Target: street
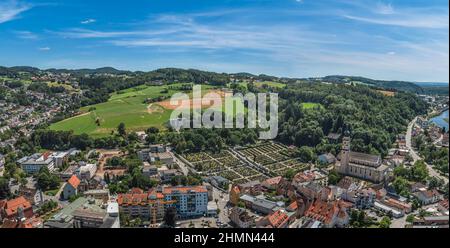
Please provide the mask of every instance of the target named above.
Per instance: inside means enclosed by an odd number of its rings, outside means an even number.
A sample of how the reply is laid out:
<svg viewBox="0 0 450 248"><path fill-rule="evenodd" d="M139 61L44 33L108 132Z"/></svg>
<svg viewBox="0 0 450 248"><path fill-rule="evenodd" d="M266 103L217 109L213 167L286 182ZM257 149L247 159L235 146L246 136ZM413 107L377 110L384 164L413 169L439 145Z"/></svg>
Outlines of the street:
<svg viewBox="0 0 450 248"><path fill-rule="evenodd" d="M406 141L406 147L409 149L411 157L412 157L414 162L418 161L423 159L414 149L412 145L412 130L415 124L418 117L416 117L409 123L406 135L405 137ZM447 177L445 177L441 176L440 173L433 168L431 164L425 163L428 169L429 173L430 176L442 179L446 183L450 182L449 181Z"/></svg>

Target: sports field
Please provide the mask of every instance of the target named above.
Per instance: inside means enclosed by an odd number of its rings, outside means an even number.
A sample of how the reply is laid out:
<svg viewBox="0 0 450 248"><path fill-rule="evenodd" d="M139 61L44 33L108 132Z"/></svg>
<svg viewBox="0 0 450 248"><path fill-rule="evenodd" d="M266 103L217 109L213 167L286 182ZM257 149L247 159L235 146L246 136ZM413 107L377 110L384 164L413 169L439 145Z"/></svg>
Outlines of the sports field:
<svg viewBox="0 0 450 248"><path fill-rule="evenodd" d="M171 114L176 107L168 105L170 96L181 91L170 89L168 85L162 86L149 86L143 85L114 93L107 102L81 108L79 115L51 125L49 129L56 130L73 130L75 134L80 134L85 133L95 137L100 137L110 135L118 126L122 121L125 125L127 130L132 131L143 131L150 127L157 127L164 130L164 124L168 122ZM157 102L149 104L145 103L145 99L158 97L165 96L169 98L161 102ZM211 92L221 93L219 91L212 88L214 87L207 85L202 85L202 95ZM171 87L176 88L183 84L172 84ZM210 106L202 105L202 109ZM187 92L188 95L192 96L192 92ZM162 93L166 88L168 92Z"/></svg>

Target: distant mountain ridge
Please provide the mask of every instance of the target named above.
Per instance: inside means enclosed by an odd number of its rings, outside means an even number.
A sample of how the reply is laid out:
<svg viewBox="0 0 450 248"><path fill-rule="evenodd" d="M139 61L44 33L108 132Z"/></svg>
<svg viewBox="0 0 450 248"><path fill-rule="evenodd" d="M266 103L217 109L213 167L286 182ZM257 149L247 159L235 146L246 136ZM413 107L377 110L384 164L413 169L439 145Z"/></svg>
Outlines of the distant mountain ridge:
<svg viewBox="0 0 450 248"><path fill-rule="evenodd" d="M224 78L249 79L253 79L263 81L280 81L288 83L294 83L298 81L305 82L326 82L339 84L344 83L362 84L377 88L388 90L413 92L419 94L424 94L428 91L438 94L448 94L448 85L441 83L412 82L392 80L378 80L357 76L332 75L323 77L313 78L293 78L269 76L264 74L256 75L247 72L231 73L219 73L190 69L164 68L146 72L138 71L119 70L112 67L105 67L93 69L56 69L54 68L42 70L34 67L24 66L4 67L0 66L0 75L9 75L21 72L25 72L33 74L37 74L42 72L61 73L69 73L80 76L87 74L138 75L150 75L154 78L160 78L170 80L187 80L192 77L202 77L206 80L210 79L218 79L223 82Z"/></svg>

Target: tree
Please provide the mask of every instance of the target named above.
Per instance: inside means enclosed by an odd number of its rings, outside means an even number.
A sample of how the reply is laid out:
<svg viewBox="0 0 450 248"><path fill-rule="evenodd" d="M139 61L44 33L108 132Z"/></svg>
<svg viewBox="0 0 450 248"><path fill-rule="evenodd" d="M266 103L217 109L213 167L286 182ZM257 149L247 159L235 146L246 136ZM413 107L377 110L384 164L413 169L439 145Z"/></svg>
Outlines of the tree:
<svg viewBox="0 0 450 248"><path fill-rule="evenodd" d="M409 192L409 185L408 180L402 177L396 177L393 183L393 186L397 194L404 196L408 196Z"/></svg>
<svg viewBox="0 0 450 248"><path fill-rule="evenodd" d="M306 163L308 162L312 162L315 158L315 154L312 148L311 147L303 146L299 148L297 152L297 156L299 157L301 161Z"/></svg>
<svg viewBox="0 0 450 248"><path fill-rule="evenodd" d="M119 135L123 137L127 136L126 135L126 128L124 123L122 122L118 125L117 130Z"/></svg>
<svg viewBox="0 0 450 248"><path fill-rule="evenodd" d="M59 185L60 180L58 176L50 173L50 172L47 167L46 168L45 166L41 168L37 176L37 183L40 189L44 191L56 189Z"/></svg>
<svg viewBox="0 0 450 248"><path fill-rule="evenodd" d="M169 207L166 211L164 218L164 220L165 224L169 227L175 227L176 223L176 215L177 211L175 207Z"/></svg>
<svg viewBox="0 0 450 248"><path fill-rule="evenodd" d="M335 170L334 170L330 171L330 172L328 176L328 183L331 185L336 185L342 178L340 174Z"/></svg>
<svg viewBox="0 0 450 248"><path fill-rule="evenodd" d="M424 182L428 176L429 174L428 168L423 160L418 160L411 169L411 179L417 182Z"/></svg>
<svg viewBox="0 0 450 248"><path fill-rule="evenodd" d="M379 228L390 228L391 223L391 219L388 217L386 216L385 215L379 223Z"/></svg>
<svg viewBox="0 0 450 248"><path fill-rule="evenodd" d="M4 199L8 197L10 194L9 184L9 180L7 178L1 177L0 178L0 199Z"/></svg>

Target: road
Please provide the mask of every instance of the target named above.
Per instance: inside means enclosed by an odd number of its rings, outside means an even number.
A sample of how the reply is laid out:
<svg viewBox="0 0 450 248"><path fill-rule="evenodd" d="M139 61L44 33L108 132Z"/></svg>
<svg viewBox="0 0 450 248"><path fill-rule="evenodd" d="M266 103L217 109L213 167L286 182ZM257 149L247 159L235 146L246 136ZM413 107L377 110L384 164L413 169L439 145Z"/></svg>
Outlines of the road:
<svg viewBox="0 0 450 248"><path fill-rule="evenodd" d="M411 157L412 157L414 162L418 161L419 160L423 160L423 159L414 149L412 145L412 130L416 122L418 117L416 117L409 123L405 139L406 139L406 145L410 152ZM425 163L428 169L429 173L429 175L444 180L445 184L446 183L450 182L448 178L443 176L437 171L431 165L427 163Z"/></svg>
<svg viewBox="0 0 450 248"><path fill-rule="evenodd" d="M218 200L217 205L218 205L218 209L220 209L219 219L221 223L226 223L227 225L230 221L228 213L229 209L228 204L229 198L229 194L226 192L221 191L214 187L213 188L213 201Z"/></svg>

